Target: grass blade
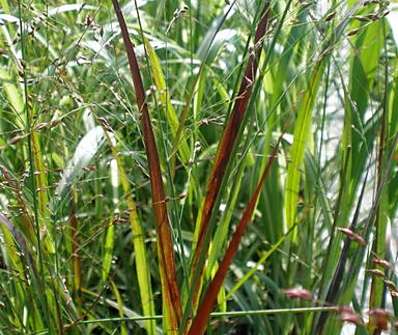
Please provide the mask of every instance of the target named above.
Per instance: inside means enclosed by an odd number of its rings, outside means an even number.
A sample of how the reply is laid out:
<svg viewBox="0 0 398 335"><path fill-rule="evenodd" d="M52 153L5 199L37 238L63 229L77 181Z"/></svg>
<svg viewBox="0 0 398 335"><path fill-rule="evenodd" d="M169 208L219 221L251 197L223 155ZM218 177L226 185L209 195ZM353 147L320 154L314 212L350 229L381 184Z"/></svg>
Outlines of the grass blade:
<svg viewBox="0 0 398 335"><path fill-rule="evenodd" d="M111 148L114 163L110 167L116 169L124 192L125 191L130 224L133 237L133 242L136 259L136 270L142 306L144 316L154 315L155 311L151 282L150 270L148 265L147 254L144 238L144 232L138 216L136 204L133 198L128 177L125 169L123 160L116 145L116 140L112 129L106 120L102 118L100 120L104 130L105 136ZM111 264L113 245L113 239L114 229L113 222L111 222L106 234L105 253L103 264L103 276L109 271ZM145 322L146 328L148 334L154 334L156 326L154 321L149 320ZM115 197L118 181L115 176L116 172L114 170L112 179L114 196ZM117 205L117 198L114 198L114 205ZM119 212L116 208L115 213Z"/></svg>
<svg viewBox="0 0 398 335"><path fill-rule="evenodd" d="M190 335L202 335L205 331L208 319L214 304L217 298L218 293L222 285L234 257L238 249L240 241L244 233L247 226L251 221L256 205L273 162L277 155L277 154L281 137L271 154L268 163L265 168L257 185L256 189L249 202L234 233L214 278L211 282L198 309L197 314L193 321L187 334Z"/></svg>
<svg viewBox="0 0 398 335"><path fill-rule="evenodd" d="M114 216L112 216L109 221L109 225L106 230L105 237L103 254L102 273L102 281L104 282L107 280L111 267L114 245L115 239L115 235ZM113 196L113 205L116 207L113 214L118 215L120 210L118 209L119 203L119 196L118 192L119 182L119 175L117 159L113 158L110 164L110 169L111 181Z"/></svg>
<svg viewBox="0 0 398 335"><path fill-rule="evenodd" d="M111 285L113 293L116 299L119 311L119 315L122 319L124 315L123 312L123 307L124 309L123 301L121 297L118 289L116 285L113 281L111 281ZM126 322L122 321L121 323L120 330L120 334L123 335L127 335L128 333L127 327L126 326ZM146 324L148 322L147 320Z"/></svg>
<svg viewBox="0 0 398 335"><path fill-rule="evenodd" d="M161 275L163 299L170 328L173 332L177 330L181 316L181 306L179 289L177 285L176 270L170 224L169 224L165 194L163 184L158 153L145 97L145 92L133 44L130 39L128 31L121 9L117 0L112 1L119 22L126 51L133 81L139 110L141 114L141 123L146 153L148 161L152 195L152 204L156 220L156 227L158 239L158 248L160 263L160 271Z"/></svg>
<svg viewBox="0 0 398 335"><path fill-rule="evenodd" d="M71 267L72 271L73 283L73 295L77 302L80 302L81 280L81 259L79 253L79 241L78 237L79 233L78 228L79 224L76 213L76 201L77 195L76 191L73 186L71 193L69 218L71 246L71 261L72 265Z"/></svg>
<svg viewBox="0 0 398 335"><path fill-rule="evenodd" d="M199 224L197 237L192 264L192 272L197 273L199 278L192 283L194 290L193 306L195 307L199 290L203 268L201 263L198 267L199 259L208 251L203 249L210 219L217 199L227 166L230 160L230 155L235 144L240 127L245 115L251 95L253 84L255 80L263 39L267 31L269 16L269 2L267 1L263 7L258 25L257 26L255 38L255 48L250 54L244 75L242 79L238 95L231 115L228 121L218 148L216 157L208 183L206 196L203 203L198 219Z"/></svg>
<svg viewBox="0 0 398 335"><path fill-rule="evenodd" d="M175 141L178 130L180 125L177 114L171 102L170 96L167 88L166 83L163 72L161 68L160 61L154 49L148 40L144 38L145 47L148 55L149 62L151 67L151 71L156 88L159 93L161 103L166 112L166 116L169 123L174 140ZM189 160L190 152L188 145L184 138L184 134L180 134L180 143L177 143L177 147L179 151L181 159L184 164L187 164Z"/></svg>

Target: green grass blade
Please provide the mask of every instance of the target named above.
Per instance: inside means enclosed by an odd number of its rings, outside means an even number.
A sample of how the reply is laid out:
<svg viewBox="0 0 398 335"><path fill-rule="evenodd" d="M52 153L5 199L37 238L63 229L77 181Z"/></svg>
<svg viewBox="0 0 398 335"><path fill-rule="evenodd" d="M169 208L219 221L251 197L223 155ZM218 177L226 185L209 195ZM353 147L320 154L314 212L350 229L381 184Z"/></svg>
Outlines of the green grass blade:
<svg viewBox="0 0 398 335"><path fill-rule="evenodd" d="M148 263L147 254L144 238L144 231L138 216L136 205L132 195L129 179L126 173L122 157L119 153L114 133L107 133L111 129L108 124L103 121L102 124L107 126L104 130L108 144L111 148L113 158L116 162L120 183L126 196L127 205L129 214L129 220L132 232L134 249L136 260L136 272L138 280L142 307L144 315L152 315L155 313L155 309L151 284L151 280L150 271ZM107 238L105 246L105 257L107 257L107 262L109 262L111 255L111 250L107 249L107 245L112 244L114 239L112 237L114 228L112 223L111 223L106 238ZM146 329L148 334L154 334L156 326L155 322L150 320L146 322ZM103 265L108 267L111 265ZM114 186L116 188L116 182Z"/></svg>
<svg viewBox="0 0 398 335"><path fill-rule="evenodd" d="M162 107L165 111L166 116L170 126L173 137L175 139L180 125L177 114L171 102L170 94L168 90L162 69L160 63L160 61L149 41L145 38L145 47L148 55L149 63L151 67L151 71L156 88L159 93L161 103ZM184 136L184 131L180 136L180 143L177 143L177 147L183 163L186 164L188 163L190 155L190 151L187 143Z"/></svg>

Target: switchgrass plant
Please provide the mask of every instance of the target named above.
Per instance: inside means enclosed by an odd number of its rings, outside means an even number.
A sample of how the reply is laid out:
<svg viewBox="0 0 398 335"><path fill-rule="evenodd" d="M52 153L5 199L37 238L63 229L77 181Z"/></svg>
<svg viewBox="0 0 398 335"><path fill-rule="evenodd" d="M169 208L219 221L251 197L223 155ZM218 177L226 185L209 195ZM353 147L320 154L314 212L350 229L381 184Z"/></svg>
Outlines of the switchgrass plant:
<svg viewBox="0 0 398 335"><path fill-rule="evenodd" d="M397 207L398 77L396 3L383 0L366 1L220 0L195 1L159 0L113 0L97 2L0 0L0 334L370 334L395 333L398 323L396 260L398 249L396 211Z"/></svg>

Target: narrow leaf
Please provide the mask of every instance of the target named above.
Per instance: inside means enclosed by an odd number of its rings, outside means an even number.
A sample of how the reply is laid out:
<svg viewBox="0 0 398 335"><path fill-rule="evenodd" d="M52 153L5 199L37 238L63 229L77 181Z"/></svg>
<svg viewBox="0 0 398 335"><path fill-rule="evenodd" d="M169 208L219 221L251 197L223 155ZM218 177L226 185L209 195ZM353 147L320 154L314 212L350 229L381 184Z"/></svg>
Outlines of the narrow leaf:
<svg viewBox="0 0 398 335"><path fill-rule="evenodd" d="M198 309L197 315L196 315L188 332L188 335L202 335L205 331L208 319L214 304L217 298L218 293L223 283L229 268L238 249L242 237L248 225L251 221L256 205L273 162L276 157L281 137L273 150L269 159L268 163L264 169L261 176L254 193L251 198L235 231L233 235L223 258L221 262L214 278L211 282Z"/></svg>
<svg viewBox="0 0 398 335"><path fill-rule="evenodd" d="M262 41L267 31L269 16L269 2L267 1L263 8L259 22L256 30L254 50L250 54L244 75L242 79L238 95L232 113L223 133L218 149L215 161L207 187L207 192L198 219L199 223L197 239L192 264L192 271L199 274L198 280L192 284L194 289L195 295L193 301L193 305L195 306L203 269L203 265L198 266L199 260L201 256L207 250L203 250L205 238L212 213L217 199L227 166L230 160L232 150L236 142L240 127L245 115L252 91L252 87L255 80L262 45Z"/></svg>
<svg viewBox="0 0 398 335"><path fill-rule="evenodd" d="M113 5L118 19L126 51L134 86L139 110L141 113L141 123L146 153L148 161L151 186L153 206L156 222L156 227L158 239L158 250L159 254L163 299L169 324L172 332L177 330L181 316L181 308L180 295L177 283L173 244L167 210L165 193L164 191L159 158L151 122L146 101L144 88L139 67L134 49L134 46L130 39L127 27L121 9L117 0L112 0Z"/></svg>

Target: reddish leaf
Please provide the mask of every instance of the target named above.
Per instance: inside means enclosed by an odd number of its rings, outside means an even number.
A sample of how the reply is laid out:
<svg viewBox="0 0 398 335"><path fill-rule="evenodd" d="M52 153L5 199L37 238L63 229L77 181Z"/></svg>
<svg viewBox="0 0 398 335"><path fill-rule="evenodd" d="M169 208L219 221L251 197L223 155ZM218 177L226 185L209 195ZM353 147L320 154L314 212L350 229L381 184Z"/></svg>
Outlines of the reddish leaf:
<svg viewBox="0 0 398 335"><path fill-rule="evenodd" d="M206 195L202 209L198 238L195 249L192 265L192 271L199 274L197 282L192 284L195 287L193 299L193 304L195 307L200 288L199 290L203 268L202 264L198 269L198 263L201 255L208 250L203 250L205 238L210 220L229 160L242 122L251 96L253 83L254 83L261 51L262 42L267 30L269 19L269 2L267 1L265 5L259 22L256 30L254 50L250 51L249 57L245 72L241 82L240 89L233 110L223 133L218 149L214 165L208 182Z"/></svg>
<svg viewBox="0 0 398 335"><path fill-rule="evenodd" d="M260 179L255 190L232 237L224 256L214 277L206 291L203 300L200 305L197 313L188 332L188 335L202 335L205 331L208 319L221 287L234 257L238 249L240 241L244 233L247 226L250 222L259 197L272 164L277 154L277 152L282 136L279 139L278 143L273 150L269 159L268 163L263 171Z"/></svg>
<svg viewBox="0 0 398 335"><path fill-rule="evenodd" d="M173 329L177 329L181 318L181 306L179 289L177 285L176 270L172 237L167 211L166 200L163 184L158 153L147 105L145 97L145 92L133 44L130 39L127 27L124 18L117 0L112 0L113 5L118 19L126 51L135 90L138 105L141 116L141 124L146 153L148 161L153 204L152 203L156 221L156 228L158 239L158 250L160 261L160 269L161 273L162 289L169 313L170 323Z"/></svg>

